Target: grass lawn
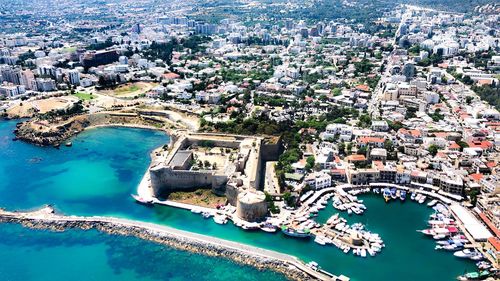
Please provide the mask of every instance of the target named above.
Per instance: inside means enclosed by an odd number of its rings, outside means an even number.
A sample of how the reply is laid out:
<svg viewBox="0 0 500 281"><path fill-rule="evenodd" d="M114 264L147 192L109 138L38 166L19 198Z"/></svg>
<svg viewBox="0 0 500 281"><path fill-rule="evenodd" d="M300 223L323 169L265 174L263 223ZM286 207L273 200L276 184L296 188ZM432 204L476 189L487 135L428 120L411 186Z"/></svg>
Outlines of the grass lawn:
<svg viewBox="0 0 500 281"><path fill-rule="evenodd" d="M142 88L137 85L132 85L128 86L120 87L114 90L116 94L126 94L130 93L135 92L141 89Z"/></svg>
<svg viewBox="0 0 500 281"><path fill-rule="evenodd" d="M206 207L210 207L213 208L217 205L226 203L226 196L218 196L212 193L211 189L199 189L192 192L174 192L169 195L168 199L177 202Z"/></svg>
<svg viewBox="0 0 500 281"><path fill-rule="evenodd" d="M73 95L75 96L81 100L84 101L90 100L94 99L93 95L86 93L78 92Z"/></svg>

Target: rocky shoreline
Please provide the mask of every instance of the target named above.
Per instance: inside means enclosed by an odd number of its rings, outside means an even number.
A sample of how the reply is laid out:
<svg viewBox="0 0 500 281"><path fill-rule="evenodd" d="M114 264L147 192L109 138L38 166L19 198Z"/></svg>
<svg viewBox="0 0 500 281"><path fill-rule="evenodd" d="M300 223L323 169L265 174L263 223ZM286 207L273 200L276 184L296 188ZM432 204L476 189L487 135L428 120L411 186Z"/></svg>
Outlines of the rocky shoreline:
<svg viewBox="0 0 500 281"><path fill-rule="evenodd" d="M33 213L23 213L0 211L0 222L7 223L17 223L21 224L25 227L36 229L43 229L53 231L64 231L68 229L79 229L84 230L95 229L105 233L114 235L133 236L170 247L198 254L229 259L239 264L251 266L261 270L271 270L282 274L291 280L322 280L316 276L312 276L300 269L289 261L271 257L266 257L261 254L253 253L217 243L210 243L199 239L186 237L158 229L153 229L145 226L135 225L131 223L125 223L118 219L93 217L89 218L71 216L69 217L54 215L47 216L31 215ZM289 256L290 259L296 259L293 257Z"/></svg>
<svg viewBox="0 0 500 281"><path fill-rule="evenodd" d="M34 119L18 123L14 132L15 136L15 140L22 140L36 145L45 146L59 146L68 139L76 135L86 129L94 127L107 126L121 126L160 129L166 130L162 121L151 118L143 117L135 113L99 113L95 114L80 115L71 117L66 120L61 120L52 124L46 121Z"/></svg>

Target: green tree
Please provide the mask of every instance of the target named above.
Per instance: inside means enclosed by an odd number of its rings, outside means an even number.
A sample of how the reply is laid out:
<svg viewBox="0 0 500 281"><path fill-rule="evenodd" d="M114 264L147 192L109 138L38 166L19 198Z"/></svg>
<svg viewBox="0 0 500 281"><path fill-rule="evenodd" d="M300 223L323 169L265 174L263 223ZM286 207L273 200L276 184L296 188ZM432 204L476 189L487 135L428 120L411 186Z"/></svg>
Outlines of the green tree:
<svg viewBox="0 0 500 281"><path fill-rule="evenodd" d="M315 160L314 156L311 156L307 157L306 161L306 165L305 167L307 171L312 171L310 170L314 167L315 161Z"/></svg>
<svg viewBox="0 0 500 281"><path fill-rule="evenodd" d="M435 145L433 144L429 146L428 150L431 155L434 156L437 154L439 148Z"/></svg>

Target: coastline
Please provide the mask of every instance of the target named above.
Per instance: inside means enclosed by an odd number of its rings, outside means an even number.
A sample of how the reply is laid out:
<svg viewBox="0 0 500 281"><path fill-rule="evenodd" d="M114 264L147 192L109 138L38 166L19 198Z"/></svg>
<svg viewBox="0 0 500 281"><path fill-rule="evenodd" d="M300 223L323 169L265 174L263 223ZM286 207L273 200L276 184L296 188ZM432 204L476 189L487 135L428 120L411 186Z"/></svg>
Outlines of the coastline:
<svg viewBox="0 0 500 281"><path fill-rule="evenodd" d="M104 233L113 235L132 236L177 249L203 255L224 258L240 264L252 266L260 270L271 270L283 275L290 280L331 280L330 276L311 269L294 256L289 255L239 243L199 234L188 232L165 226L149 223L109 217L86 217L55 215L51 206L31 212L11 212L0 209L0 223L17 223L29 228L56 231L63 231L67 229L79 229L84 230L95 229Z"/></svg>
<svg viewBox="0 0 500 281"><path fill-rule="evenodd" d="M64 142L85 130L101 127L125 127L164 131L168 136L173 128L164 127L167 121L148 117L133 113L103 112L102 113L92 114L77 115L58 123L53 124L40 122L40 120L34 119L30 119L26 121L18 123L14 131L15 139L25 141L36 145L45 146L59 146Z"/></svg>

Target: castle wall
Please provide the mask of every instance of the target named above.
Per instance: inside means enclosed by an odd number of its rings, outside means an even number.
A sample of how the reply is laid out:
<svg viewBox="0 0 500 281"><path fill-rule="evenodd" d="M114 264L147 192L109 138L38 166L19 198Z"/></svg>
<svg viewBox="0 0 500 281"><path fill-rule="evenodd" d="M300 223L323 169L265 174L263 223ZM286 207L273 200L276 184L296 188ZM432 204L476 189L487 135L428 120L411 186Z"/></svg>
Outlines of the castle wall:
<svg viewBox="0 0 500 281"><path fill-rule="evenodd" d="M228 178L224 175L214 175L214 172L210 171L197 171L173 170L167 167L160 167L158 168L151 168L150 171L151 184L155 196L161 196L176 191L190 191L197 188L207 187L217 190L223 188Z"/></svg>

